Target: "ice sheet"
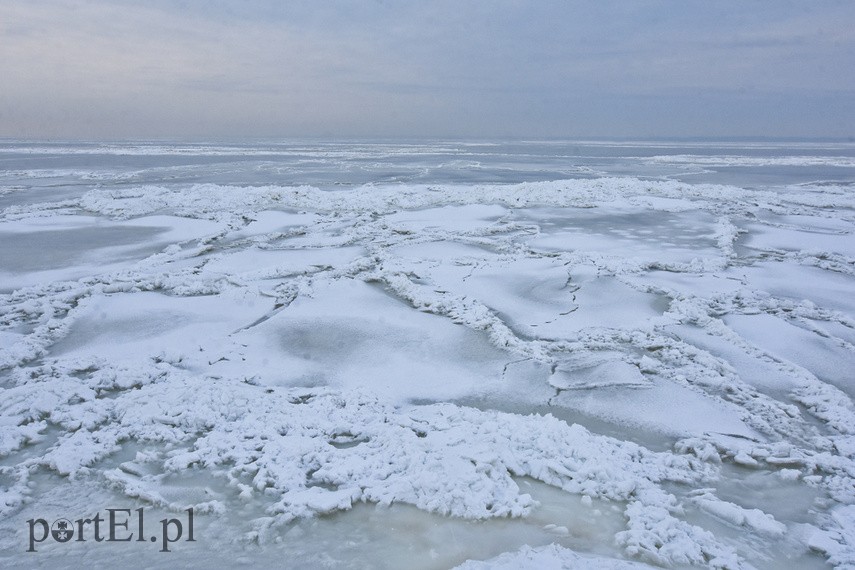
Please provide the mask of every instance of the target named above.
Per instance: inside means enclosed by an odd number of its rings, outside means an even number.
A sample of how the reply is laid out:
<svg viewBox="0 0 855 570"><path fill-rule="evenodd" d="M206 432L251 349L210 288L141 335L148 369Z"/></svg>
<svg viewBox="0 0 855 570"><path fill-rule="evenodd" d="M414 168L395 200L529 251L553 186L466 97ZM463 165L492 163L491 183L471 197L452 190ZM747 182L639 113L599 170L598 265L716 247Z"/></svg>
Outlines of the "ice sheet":
<svg viewBox="0 0 855 570"><path fill-rule="evenodd" d="M52 144L3 142L0 151L9 158L0 224L0 521L2 564L22 564L27 519L43 516L78 517L111 506L145 507L155 518L196 508L199 544L176 544L176 560L189 567L292 562L298 567L562 567L804 568L855 565L855 406L854 199L846 179L852 150L844 146L720 147L584 143L592 159L560 143L492 144ZM169 564L153 550L45 543L38 564ZM677 174L699 167L711 181L720 169L759 169L744 185L687 184ZM773 168L821 170L832 181L772 186L761 183Z"/></svg>

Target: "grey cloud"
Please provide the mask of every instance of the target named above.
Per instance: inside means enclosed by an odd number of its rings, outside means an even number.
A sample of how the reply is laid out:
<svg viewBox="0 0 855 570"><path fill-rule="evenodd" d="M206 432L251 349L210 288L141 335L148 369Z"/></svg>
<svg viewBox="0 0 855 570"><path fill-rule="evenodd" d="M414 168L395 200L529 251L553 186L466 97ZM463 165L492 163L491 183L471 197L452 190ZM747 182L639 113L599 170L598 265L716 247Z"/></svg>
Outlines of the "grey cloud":
<svg viewBox="0 0 855 570"><path fill-rule="evenodd" d="M0 136L287 136L332 133L344 136L724 136L850 136L855 129L855 35L848 22L855 21L855 3L834 1L757 3L684 1L604 2L543 1L327 2L236 1L182 2L175 0L91 2L83 0L5 1L0 8L5 27L1 40L0 74L7 79L0 95Z"/></svg>

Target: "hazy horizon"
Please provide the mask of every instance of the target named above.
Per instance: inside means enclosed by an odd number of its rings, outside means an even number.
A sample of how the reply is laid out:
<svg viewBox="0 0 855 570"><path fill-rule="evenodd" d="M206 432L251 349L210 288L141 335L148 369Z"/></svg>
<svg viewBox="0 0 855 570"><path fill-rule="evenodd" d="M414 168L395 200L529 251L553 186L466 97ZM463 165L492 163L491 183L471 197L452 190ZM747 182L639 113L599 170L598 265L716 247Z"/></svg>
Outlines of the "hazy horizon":
<svg viewBox="0 0 855 570"><path fill-rule="evenodd" d="M837 144L846 145L855 144L855 136L824 137L818 136L706 136L595 137L543 137L503 136L486 137L468 136L395 135L379 136L365 135L361 136L321 134L317 135L273 136L232 136L228 135L214 136L166 136L158 137L130 136L126 137L20 136L0 136L1 143L63 144L184 144L193 145L218 144L227 145L280 144L284 145L306 143L329 144L395 144L440 143L444 142L462 144L566 144L649 144L726 145L743 143L780 145L797 144Z"/></svg>
<svg viewBox="0 0 855 570"><path fill-rule="evenodd" d="M111 140L428 139L479 140L500 139L573 140L738 139L851 140L855 133L855 3L826 0L812 3L782 2L763 4L654 1L630 4L615 2L440 2L401 4L344 1L331 4L262 1L193 3L161 0L139 5L123 0L49 0L37 3L9 0L0 7L0 73L6 80L0 96L0 137L10 139Z"/></svg>

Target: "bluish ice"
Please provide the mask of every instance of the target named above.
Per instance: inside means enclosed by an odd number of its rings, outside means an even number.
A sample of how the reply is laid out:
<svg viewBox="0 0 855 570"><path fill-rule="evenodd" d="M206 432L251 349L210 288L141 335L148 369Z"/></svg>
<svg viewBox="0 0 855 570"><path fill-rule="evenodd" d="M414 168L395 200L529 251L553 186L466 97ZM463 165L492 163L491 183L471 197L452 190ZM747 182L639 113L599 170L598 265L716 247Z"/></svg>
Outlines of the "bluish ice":
<svg viewBox="0 0 855 570"><path fill-rule="evenodd" d="M46 566L78 559L91 565L144 564L151 567L238 565L371 568L591 567L812 568L855 566L855 144L834 142L586 141L474 141L33 142L5 140L0 149L0 565ZM110 508L144 508L151 523L195 509L197 542L176 542L168 555L149 542L45 542L28 554L28 519L83 518Z"/></svg>

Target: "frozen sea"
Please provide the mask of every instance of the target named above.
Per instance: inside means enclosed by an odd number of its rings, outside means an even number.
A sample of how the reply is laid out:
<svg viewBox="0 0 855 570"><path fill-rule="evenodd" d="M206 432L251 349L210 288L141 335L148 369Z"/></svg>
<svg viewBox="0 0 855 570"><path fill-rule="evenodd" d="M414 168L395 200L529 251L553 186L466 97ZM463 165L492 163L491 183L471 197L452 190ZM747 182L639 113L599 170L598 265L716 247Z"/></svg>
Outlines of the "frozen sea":
<svg viewBox="0 0 855 570"><path fill-rule="evenodd" d="M855 144L814 142L394 141L207 143L4 142L0 153L0 567L45 567L533 568L852 568L855 560ZM65 519L72 534L50 533ZM102 517L100 537L90 521ZM192 508L194 540L188 542Z"/></svg>

